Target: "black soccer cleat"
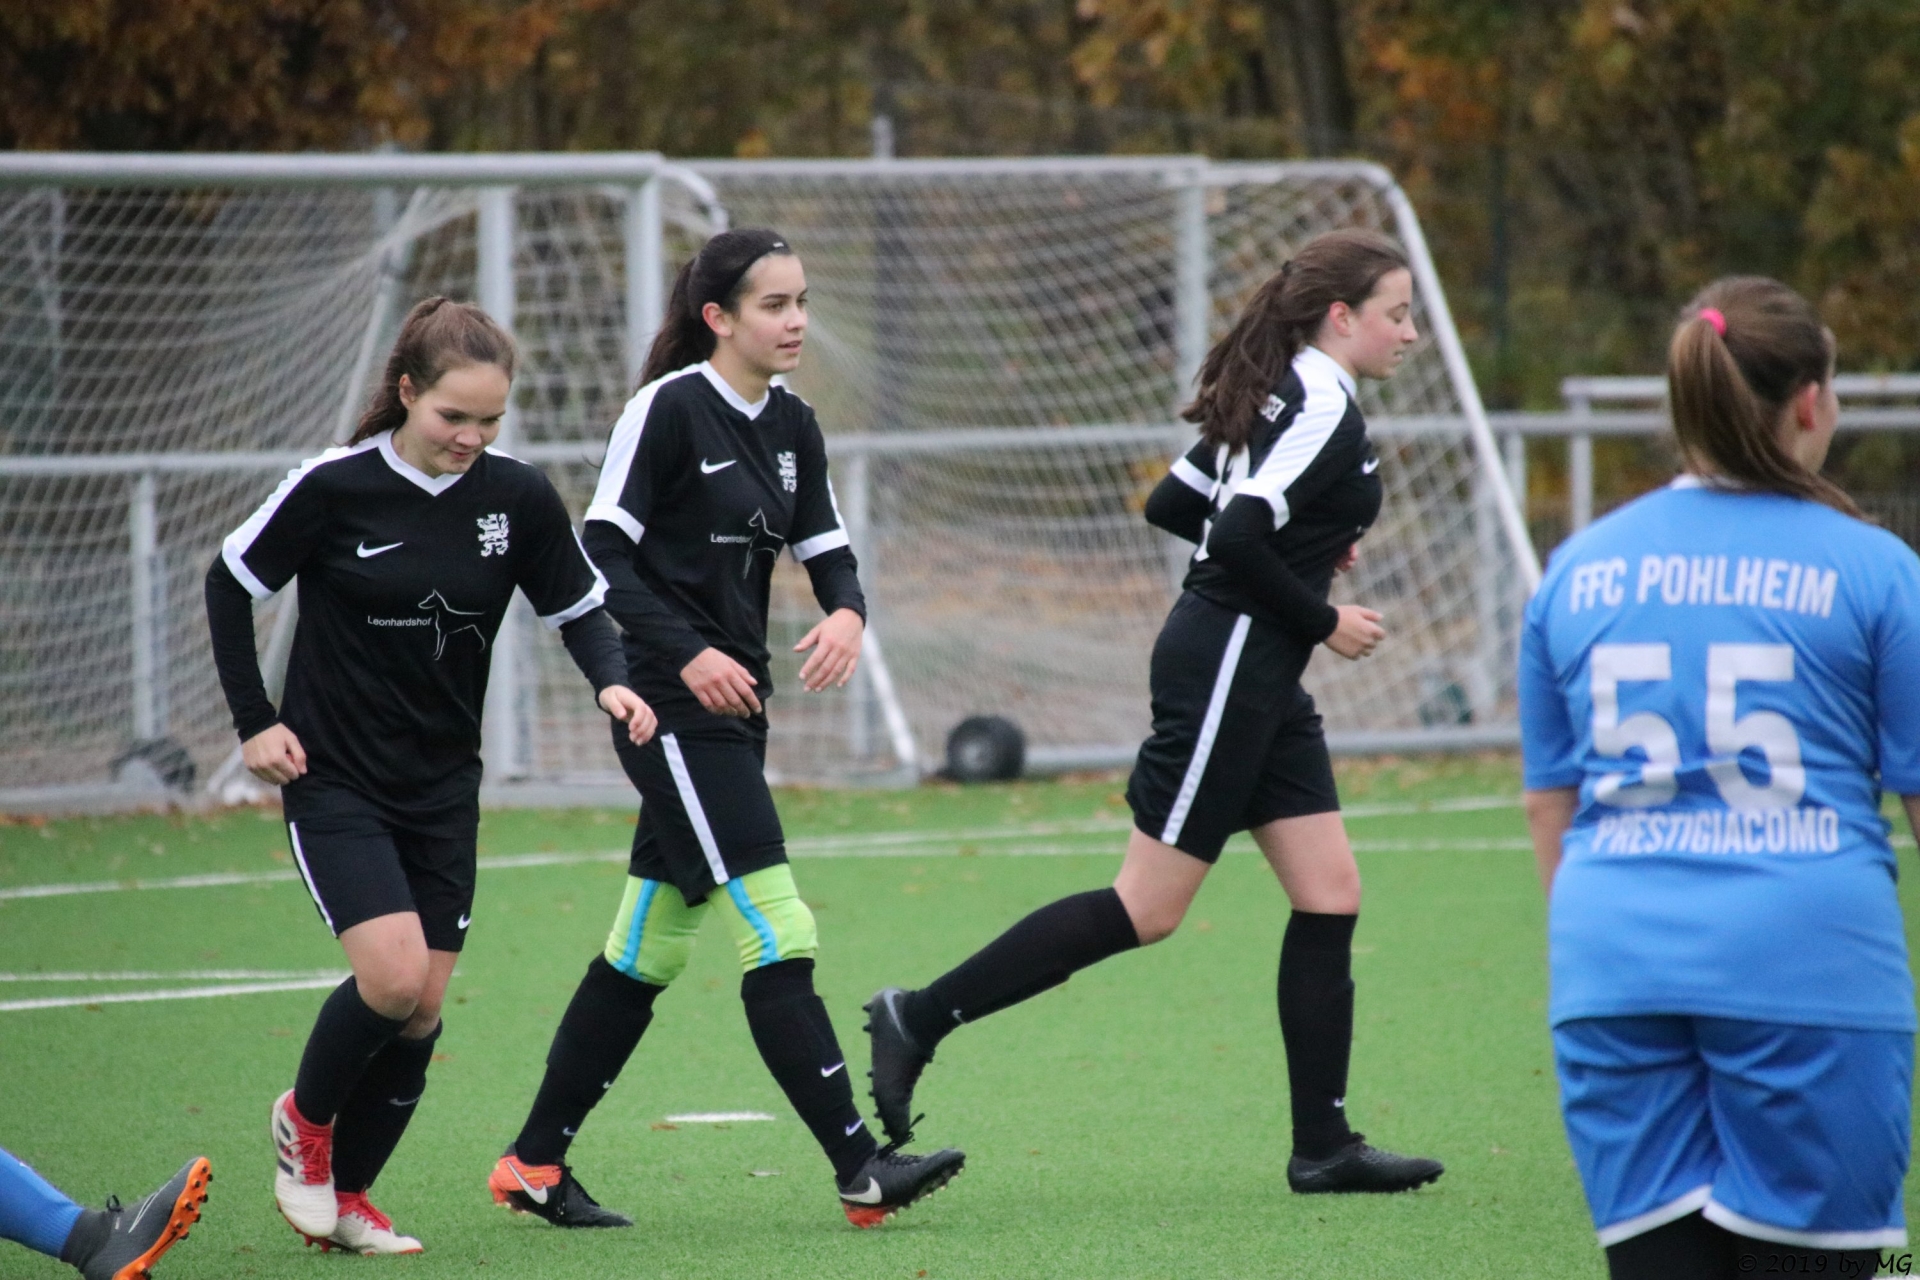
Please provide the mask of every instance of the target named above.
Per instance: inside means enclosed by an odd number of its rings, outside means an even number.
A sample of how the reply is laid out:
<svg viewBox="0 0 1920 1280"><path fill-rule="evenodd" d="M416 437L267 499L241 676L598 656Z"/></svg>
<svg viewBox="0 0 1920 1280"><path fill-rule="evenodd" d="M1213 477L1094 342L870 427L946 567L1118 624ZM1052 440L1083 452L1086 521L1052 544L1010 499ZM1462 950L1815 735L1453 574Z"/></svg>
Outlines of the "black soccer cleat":
<svg viewBox="0 0 1920 1280"><path fill-rule="evenodd" d="M880 990L863 1008L870 1018L864 1028L870 1035L871 1093L884 1131L893 1146L903 1146L913 1140L913 1126L918 1120L911 1113L913 1091L924 1069L933 1060L933 1052L922 1048L906 1029L900 1007L908 992L891 987Z"/></svg>
<svg viewBox="0 0 1920 1280"><path fill-rule="evenodd" d="M863 1229L876 1227L912 1203L939 1190L963 1170L965 1155L960 1150L948 1148L923 1156L905 1154L891 1144L879 1149L850 1181L838 1187L844 1211L850 1223Z"/></svg>
<svg viewBox="0 0 1920 1280"><path fill-rule="evenodd" d="M533 1165L521 1161L510 1144L489 1177L489 1188L495 1202L519 1213L532 1214L559 1228L608 1228L633 1226L632 1219L603 1207L587 1193L565 1164Z"/></svg>
<svg viewBox="0 0 1920 1280"><path fill-rule="evenodd" d="M1436 1180L1445 1170L1439 1161L1387 1152L1367 1145L1362 1134L1354 1133L1340 1150L1327 1158L1312 1160L1295 1155L1288 1161L1287 1174L1290 1189L1299 1194L1373 1192L1384 1193L1407 1191Z"/></svg>
<svg viewBox="0 0 1920 1280"><path fill-rule="evenodd" d="M122 1206L116 1197L109 1197L104 1210L84 1211L71 1233L62 1259L78 1269L86 1280L147 1280L153 1265L172 1245L187 1237L189 1227L199 1219L211 1177L210 1165L206 1157L196 1157L183 1166L166 1184L129 1208Z"/></svg>

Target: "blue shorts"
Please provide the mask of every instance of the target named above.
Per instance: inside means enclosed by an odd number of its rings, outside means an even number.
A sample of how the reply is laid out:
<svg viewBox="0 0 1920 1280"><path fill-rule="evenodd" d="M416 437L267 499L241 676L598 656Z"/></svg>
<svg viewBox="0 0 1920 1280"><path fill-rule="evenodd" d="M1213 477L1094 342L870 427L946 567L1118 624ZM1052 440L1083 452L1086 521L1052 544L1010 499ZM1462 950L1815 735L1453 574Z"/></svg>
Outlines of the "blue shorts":
<svg viewBox="0 0 1920 1280"><path fill-rule="evenodd" d="M1811 1248L1864 1249L1906 1245L1901 1188L1908 1163L1914 1039L1909 1033L1797 1026L1685 1015L1576 1019L1553 1028L1565 1126L1602 1246L1612 1245L1697 1211L1729 1232L1762 1240Z"/></svg>

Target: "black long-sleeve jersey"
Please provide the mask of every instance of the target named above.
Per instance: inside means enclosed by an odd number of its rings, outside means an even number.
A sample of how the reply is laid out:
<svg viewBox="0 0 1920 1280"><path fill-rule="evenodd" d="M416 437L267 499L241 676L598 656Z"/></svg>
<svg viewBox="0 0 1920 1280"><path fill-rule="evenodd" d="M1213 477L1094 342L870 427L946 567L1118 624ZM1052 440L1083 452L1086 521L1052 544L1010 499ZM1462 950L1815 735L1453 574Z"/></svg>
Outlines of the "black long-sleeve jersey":
<svg viewBox="0 0 1920 1280"><path fill-rule="evenodd" d="M226 538L208 580L209 615L223 686L243 740L274 722L253 656L250 612L241 622L222 601L234 581L255 600L266 599L298 576L299 615L278 719L295 732L307 753L309 773L341 781L398 812L435 813L469 798L479 782L481 722L493 642L517 585L549 628L567 629L570 650L597 688L622 681L617 644L601 613L607 586L581 548L559 494L541 470L489 449L464 473L430 477L401 458L385 432L355 446L327 450L289 473L264 504Z"/></svg>
<svg viewBox="0 0 1920 1280"><path fill-rule="evenodd" d="M1148 500L1148 520L1196 544L1184 587L1229 609L1275 623L1310 644L1325 640L1337 626L1337 613L1327 602L1335 565L1376 520L1384 497L1378 458L1367 435L1352 376L1323 351L1304 347L1260 411L1248 444L1238 451L1200 442L1178 460Z"/></svg>
<svg viewBox="0 0 1920 1280"><path fill-rule="evenodd" d="M642 387L628 403L612 431L602 473L586 518L583 540L610 583L608 611L627 633L626 650L634 688L652 702L691 698L678 673L703 649L714 646L750 671L762 700L772 692L766 635L771 574L784 547L807 567L818 604L829 613L846 606L866 616L855 560L829 482L824 441L811 406L777 383L758 402L748 403L707 362L678 370Z"/></svg>

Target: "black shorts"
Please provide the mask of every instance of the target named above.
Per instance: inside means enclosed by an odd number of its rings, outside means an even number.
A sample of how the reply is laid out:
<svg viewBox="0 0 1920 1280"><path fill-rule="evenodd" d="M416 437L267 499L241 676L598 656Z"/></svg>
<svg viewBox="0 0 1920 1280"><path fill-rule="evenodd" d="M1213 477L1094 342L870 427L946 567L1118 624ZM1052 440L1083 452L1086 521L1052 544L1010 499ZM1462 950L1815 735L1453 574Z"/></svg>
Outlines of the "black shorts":
<svg viewBox="0 0 1920 1280"><path fill-rule="evenodd" d="M767 725L763 714L744 721L699 710L663 718L655 737L642 747L632 746L625 725L612 721L613 739L620 763L642 798L630 859L629 875L673 884L689 904L701 902L717 884L787 860L784 835L764 773Z"/></svg>
<svg viewBox="0 0 1920 1280"><path fill-rule="evenodd" d="M1229 835L1282 818L1338 811L1339 805L1320 715L1299 682L1313 649L1271 624L1257 621L1189 592L1178 600L1157 640L1150 664L1152 733L1140 749L1126 794L1140 831L1208 862L1215 861Z"/></svg>
<svg viewBox="0 0 1920 1280"><path fill-rule="evenodd" d="M345 785L309 774L282 789L283 811L296 864L321 917L336 937L357 924L388 914L410 912L418 914L428 949L458 953L464 945L474 897L478 811L477 796L424 818L399 815Z"/></svg>

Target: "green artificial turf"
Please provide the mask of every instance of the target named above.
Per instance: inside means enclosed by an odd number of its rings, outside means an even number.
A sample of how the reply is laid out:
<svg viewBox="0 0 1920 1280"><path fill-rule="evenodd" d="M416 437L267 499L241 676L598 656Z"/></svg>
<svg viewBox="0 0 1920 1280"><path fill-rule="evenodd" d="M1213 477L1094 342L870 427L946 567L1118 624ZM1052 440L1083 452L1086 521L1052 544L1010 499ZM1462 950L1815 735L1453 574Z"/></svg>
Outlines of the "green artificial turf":
<svg viewBox="0 0 1920 1280"><path fill-rule="evenodd" d="M1271 874L1243 837L1230 847L1172 940L1113 960L947 1040L919 1090L921 1143L963 1146L968 1171L947 1190L874 1232L855 1232L840 1215L826 1164L756 1057L737 1004L738 971L722 926L709 925L690 969L661 1002L642 1048L572 1149L576 1170L596 1197L638 1219L629 1231L566 1234L494 1208L484 1178L525 1115L554 1023L618 905L623 866L605 858L483 870L470 941L450 990L440 1055L412 1129L373 1195L429 1253L389 1262L325 1259L305 1249L273 1211L266 1109L292 1076L320 991L0 1012L0 1142L82 1201L144 1193L193 1153L209 1154L217 1172L206 1220L160 1266L160 1278L309 1276L384 1266L412 1277L923 1277L1578 1276L1603 1275L1557 1115L1544 1008L1543 911L1518 807L1448 808L1463 797L1516 795L1513 763L1488 758L1344 766L1341 780L1368 894L1356 940L1357 1026L1349 1105L1353 1122L1380 1145L1442 1157L1449 1171L1434 1187L1390 1198L1299 1198L1286 1192L1287 1106L1273 979L1287 906ZM1127 827L1120 782L1100 778L977 789L780 793L801 886L823 934L818 978L865 1102L860 1003L880 984L925 982L1036 905L1110 880ZM340 955L295 881L0 899L0 973L340 968ZM287 870L277 815L238 811L209 818L152 817L0 826L0 887ZM625 847L630 812L490 812L481 828L484 857L590 855ZM175 977L152 981L0 982L0 1000L199 985ZM71 1275L54 1262L0 1245L0 1278ZM667 1126L670 1113L764 1110L774 1121Z"/></svg>

